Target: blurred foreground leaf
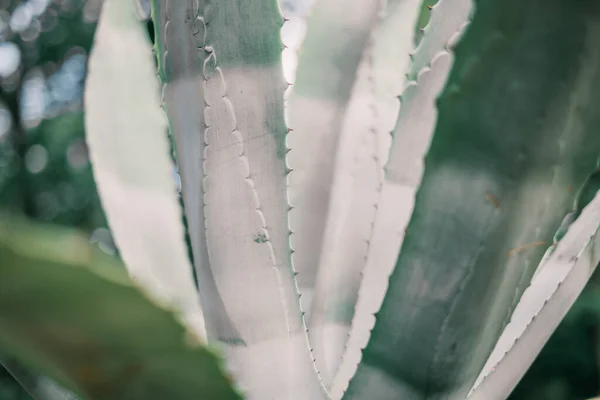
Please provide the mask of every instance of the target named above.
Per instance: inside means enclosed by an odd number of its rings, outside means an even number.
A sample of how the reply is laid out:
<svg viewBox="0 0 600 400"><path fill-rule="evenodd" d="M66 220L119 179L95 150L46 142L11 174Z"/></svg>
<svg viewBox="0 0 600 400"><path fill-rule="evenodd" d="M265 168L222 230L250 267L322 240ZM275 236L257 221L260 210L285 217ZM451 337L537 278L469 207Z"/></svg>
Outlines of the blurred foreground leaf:
<svg viewBox="0 0 600 400"><path fill-rule="evenodd" d="M0 347L26 365L54 378L59 382L90 399L132 400L139 399L236 399L240 398L231 387L219 367L217 357L182 327L172 313L156 305L136 289L114 259L90 246L86 238L71 230L49 226L41 227L21 219L0 215Z"/></svg>

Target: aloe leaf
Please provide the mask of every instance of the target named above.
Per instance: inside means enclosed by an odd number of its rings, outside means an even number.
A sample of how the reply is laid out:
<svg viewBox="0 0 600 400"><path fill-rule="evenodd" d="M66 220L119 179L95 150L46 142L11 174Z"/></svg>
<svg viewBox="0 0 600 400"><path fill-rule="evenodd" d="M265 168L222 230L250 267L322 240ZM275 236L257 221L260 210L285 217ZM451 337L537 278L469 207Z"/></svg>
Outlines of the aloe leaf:
<svg viewBox="0 0 600 400"><path fill-rule="evenodd" d="M134 1L108 0L104 3L89 64L89 73L86 81L85 104L86 135L95 178L106 215L124 261L131 275L155 295L171 302L184 311L188 321L202 337L206 336L203 318L184 239L184 233L173 175L173 167L166 132L166 124L160 107L158 82L155 74L150 42L143 25L138 19Z"/></svg>
<svg viewBox="0 0 600 400"><path fill-rule="evenodd" d="M357 373L350 383L345 399L353 399L368 395L373 399L396 398L411 399L464 398L474 382L565 214L570 210L574 195L568 188L580 186L596 162L600 141L597 131L600 120L595 104L600 100L600 69L598 65L598 7L586 2L568 5L558 0L543 1L493 1L479 2L474 19L456 48L454 64L444 90L438 100L437 126L425 162L425 171L415 201L415 206L390 284ZM397 182L408 177L390 161L386 173L386 180ZM440 80L445 68L438 69L434 60L430 73L433 80ZM436 60L449 67L451 54L444 53ZM413 123L418 132L419 123L432 124L431 120L420 118Z"/></svg>
<svg viewBox="0 0 600 400"><path fill-rule="evenodd" d="M287 133L284 117L284 92L287 86L283 76L281 60L282 46L280 35L283 20L276 0L175 2L155 1L158 49L165 84L165 101L184 177L183 186L185 208L190 222L190 231L203 304L211 305L217 295L232 326L222 330L217 319L221 314L206 312L207 329L218 333L215 338L225 344L229 368L252 398L319 398L323 392L311 359L290 260L287 196L286 192L285 137ZM215 282L216 292L207 293L202 284L206 280Z"/></svg>
<svg viewBox="0 0 600 400"><path fill-rule="evenodd" d="M368 251L383 178L383 166L386 162L391 140L390 134L398 112L398 97L402 90L405 77L396 71L406 69L412 47L412 32L422 0L400 0L387 2L376 25L372 31L357 72L357 77L341 128L337 158L335 162L329 212L327 219L317 277L317 283L309 325L309 334L318 366L325 382L331 384L345 348L353 318L364 266ZM363 326L363 319L358 319L353 329Z"/></svg>
<svg viewBox="0 0 600 400"><path fill-rule="evenodd" d="M543 271L533 279L513 313L511 321L504 330L468 398L474 400L494 397L507 398L515 387L567 312L579 295L600 261L600 254L597 250L600 245L600 195L596 197L569 228L568 231L544 266Z"/></svg>
<svg viewBox="0 0 600 400"><path fill-rule="evenodd" d="M287 118L291 131L286 140L290 151L287 156L287 162L291 170L288 180L288 195L292 209L289 214L294 267L298 273L298 285L302 294L303 308L308 310L316 282L316 278L325 226L328 213L335 160L338 152L340 131L350 96L356 77L356 73L380 6L380 1L342 0L319 0L314 4L308 17L308 27L306 37L300 50L298 66L287 112Z"/></svg>
<svg viewBox="0 0 600 400"><path fill-rule="evenodd" d="M205 398L216 399L240 399L219 368L217 357L201 344L202 340L194 332L186 329L172 312L153 303L134 286L114 258L90 246L86 237L69 229L36 225L21 219L3 216L0 220L0 344L5 352L15 357L27 367L56 379L58 383L90 399L128 400L158 398L189 399Z"/></svg>

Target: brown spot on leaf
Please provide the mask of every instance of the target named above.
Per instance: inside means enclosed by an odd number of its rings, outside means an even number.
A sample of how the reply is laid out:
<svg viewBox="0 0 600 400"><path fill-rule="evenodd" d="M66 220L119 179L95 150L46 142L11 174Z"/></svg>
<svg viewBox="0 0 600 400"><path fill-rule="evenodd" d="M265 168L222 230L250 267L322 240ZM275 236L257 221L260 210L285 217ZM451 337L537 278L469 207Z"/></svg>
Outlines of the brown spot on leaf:
<svg viewBox="0 0 600 400"><path fill-rule="evenodd" d="M500 202L496 196L491 193L492 192L487 191L485 194L485 199L497 209L500 209Z"/></svg>
<svg viewBox="0 0 600 400"><path fill-rule="evenodd" d="M527 243L526 244L519 246L508 251L508 256L512 256L520 253L531 248L547 245L547 242L543 241L537 241L533 242Z"/></svg>

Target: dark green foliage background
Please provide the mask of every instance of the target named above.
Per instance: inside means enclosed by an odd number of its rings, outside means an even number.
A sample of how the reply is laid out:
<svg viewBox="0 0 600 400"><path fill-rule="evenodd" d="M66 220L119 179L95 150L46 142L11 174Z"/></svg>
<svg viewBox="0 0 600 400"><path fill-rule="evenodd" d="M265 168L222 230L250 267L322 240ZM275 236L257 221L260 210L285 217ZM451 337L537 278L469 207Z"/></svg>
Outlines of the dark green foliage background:
<svg viewBox="0 0 600 400"><path fill-rule="evenodd" d="M42 221L77 227L91 234L99 228L106 228L106 221L102 211L94 183L90 163L81 162L74 166L69 156L69 149L78 149L80 161L85 156L82 93L83 78L75 85L76 89L69 104L53 104L54 111L35 123L25 120L20 103L26 78L34 71L41 72L46 80L73 54L87 55L91 48L95 24L102 0L53 1L39 19L39 32L32 38L9 30L0 32L0 42L11 42L19 46L22 56L18 71L7 78L0 77L0 106L9 110L13 120L12 128L8 136L0 137L0 207L12 209ZM522 381L511 396L509 400L582 400L600 394L600 270L594 276L575 305L561 324ZM31 398L4 368L0 367L0 400L27 400ZM33 144L45 147L48 155L46 165L40 172L31 173L25 165L26 154ZM27 0L0 0L0 13L10 16L18 5ZM419 20L419 27L425 26L428 20L428 9L424 7ZM107 251L116 252L109 238L104 238L100 243ZM416 40L421 36L417 27ZM432 5L438 0L431 0L428 5Z"/></svg>
<svg viewBox="0 0 600 400"><path fill-rule="evenodd" d="M34 17L26 30L14 32L10 27L0 32L1 41L16 44L20 50L21 60L18 70L8 76L0 77L0 107L8 109L12 118L12 126L8 135L0 138L0 207L23 213L30 217L44 222L80 228L92 237L95 231L106 232L106 223L96 190L85 146L84 124L82 102L84 73L77 75L77 70L63 68L68 61L79 59L79 66L85 68L86 57L90 50L101 0L71 0L67 1L52 1L39 17ZM0 367L0 400L23 400L31 398L4 368ZM32 101L35 96L26 93L27 84L34 76L43 78L45 98L44 115L40 118L31 118ZM27 154L33 146L46 149L42 170L33 172L26 165ZM0 12L7 25L15 11L26 4L28 0L0 0ZM104 237L100 242L107 251L114 251L109 237ZM61 81L61 71L65 72Z"/></svg>
<svg viewBox="0 0 600 400"><path fill-rule="evenodd" d="M20 386L9 373L7 370L0 366L0 400L31 400L31 396L24 390Z"/></svg>

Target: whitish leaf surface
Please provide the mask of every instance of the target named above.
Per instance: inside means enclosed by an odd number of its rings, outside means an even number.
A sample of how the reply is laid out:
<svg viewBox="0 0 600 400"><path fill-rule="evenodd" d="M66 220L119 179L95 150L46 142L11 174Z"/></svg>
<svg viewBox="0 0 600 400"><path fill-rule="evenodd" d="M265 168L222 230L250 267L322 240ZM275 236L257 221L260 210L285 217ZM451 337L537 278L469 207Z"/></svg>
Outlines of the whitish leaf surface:
<svg viewBox="0 0 600 400"><path fill-rule="evenodd" d="M600 195L594 199L568 228L566 235L560 240L552 254L538 269L542 269L533 278L531 284L526 290L512 315L511 320L504 330L470 393L468 398L484 400L492 397L507 398L523 376L570 308L581 293L600 261L600 236L598 232L600 228ZM600 188L600 172L598 170L595 182L590 182L596 194Z"/></svg>
<svg viewBox="0 0 600 400"><path fill-rule="evenodd" d="M73 390L84 398L101 400L198 399L242 399L231 387L219 367L217 357L200 343L204 341L179 322L175 314L153 303L133 285L117 261L91 246L86 237L70 230L45 225L41 227L3 215L0 219L0 344L4 351L35 371L53 378L60 384Z"/></svg>
<svg viewBox="0 0 600 400"><path fill-rule="evenodd" d="M349 334L371 237L376 210L383 179L383 166L386 162L391 141L391 131L398 112L398 97L402 91L405 76L401 71L406 70L413 44L412 32L422 0L390 1L372 32L357 72L357 77L341 128L339 149L335 161L330 203L319 264L315 296L309 322L309 333L318 367L326 383L330 385L341 359ZM357 325L364 326L366 320L358 318Z"/></svg>
<svg viewBox="0 0 600 400"><path fill-rule="evenodd" d="M570 210L575 194L572 188L580 187L587 175L594 170L600 147L599 122L600 70L598 66L600 9L594 1L567 3L559 1L479 1L475 16L456 48L452 70L439 100L437 123L425 162L424 174L415 199L415 206L386 295L356 374L350 383L345 398L464 399L479 373L563 218ZM395 164L389 161L386 178L392 182L414 179ZM429 75L434 80L441 79L434 60ZM436 61L449 66L451 55L442 53Z"/></svg>
<svg viewBox="0 0 600 400"><path fill-rule="evenodd" d="M369 243L369 248L350 335L345 353L333 386L332 393L334 398L341 397L361 358L361 351L367 344L374 322L374 315L380 308L414 205L414 197L423 172L423 158L429 146L437 118L436 99L444 84L452 62L451 56L444 50L449 42L459 35L457 31L428 29L427 33L436 37L426 37L422 39L438 43L437 53L433 53L428 62L422 65L421 73L406 84L405 75L397 72L407 70L409 62L408 56L413 37L405 31L407 22L412 21L412 28L422 3L413 1L397 1L388 3L388 11L379 28L373 60L373 89L377 114L377 129L384 151L390 151L382 159L388 163L386 176L381 185L377 202L377 211ZM421 43L411 58L425 59L431 51L431 45ZM410 37L411 43L400 46L396 45L401 34ZM391 150L384 134L391 131L394 139ZM390 179L392 167L397 172L396 179ZM448 17L454 19L460 17L449 12ZM436 7L431 12L439 14L440 9ZM469 0L462 1L470 4ZM452 2L456 0L442 0Z"/></svg>
<svg viewBox="0 0 600 400"><path fill-rule="evenodd" d="M341 135L338 155L334 168L333 185L331 189L330 209L327 218L317 276L315 293L309 318L309 337L317 367L326 385L330 386L344 350L352 318L368 247L368 241L374 216L378 190L382 179L383 169L380 165L376 147L378 143L374 130L375 118L371 108L370 83L370 63L367 55L359 68L353 97L350 102Z"/></svg>
<svg viewBox="0 0 600 400"><path fill-rule="evenodd" d="M282 73L280 31L283 21L276 0L181 1L155 1L158 47L161 60L161 73L166 84L165 101L184 174L183 185L185 209L190 221L196 221L190 231L199 279L212 286L209 291L201 284L200 293L204 303L212 309L205 312L209 335L225 344L229 367L251 399L317 399L324 395L311 359L290 261L285 152L284 90L287 86Z"/></svg>
<svg viewBox="0 0 600 400"><path fill-rule="evenodd" d="M159 87L154 68L150 43L143 24L137 19L134 1L108 0L104 4L89 64L89 73L86 81L85 106L86 137L96 181L105 213L123 259L131 275L153 294L184 311L186 318L201 336L205 336L204 322L184 239L181 210L178 203L165 121L159 102Z"/></svg>
<svg viewBox="0 0 600 400"><path fill-rule="evenodd" d="M193 0L176 1L172 0L152 1L153 19L156 33L155 46L162 83L163 107L166 109L170 131L175 140L178 167L182 182L182 193L201 301L205 320L208 321L207 332L209 339L238 340L240 336L233 325L217 288L214 276L210 266L206 235L204 200L204 170L203 155L205 151L204 131L205 127L202 65L207 56L198 48L204 46L205 33L203 19L191 17Z"/></svg>
<svg viewBox="0 0 600 400"><path fill-rule="evenodd" d="M287 112L287 119L292 130L286 139L290 151L287 156L287 163L291 170L288 181L288 196L292 208L289 216L292 233L293 263L298 273L298 284L303 297L303 308L308 306L304 299L311 299L315 286L322 241L329 208L334 166L338 151L341 126L355 80L358 67L380 6L380 1L344 0L319 0L313 5L308 20L308 30L299 55L299 61Z"/></svg>
<svg viewBox="0 0 600 400"><path fill-rule="evenodd" d="M420 142L421 146L413 146L410 152L405 152L396 146L390 154L390 158L403 157L409 166L415 166L411 173L407 171L408 179L397 182L389 179L389 172L382 186L367 259L364 271L348 346L333 387L334 398L340 398L354 372L361 357L361 351L367 344L375 320L373 316L381 307L402 241L405 235L405 230L414 206L414 198L423 169L420 158L427 150L428 141L422 136L431 136L436 122L435 98L442 88L451 65L452 57L447 53L441 53L433 62L431 68L426 68L421 74L417 83L410 82L403 94L400 114L394 140L411 139Z"/></svg>
<svg viewBox="0 0 600 400"><path fill-rule="evenodd" d="M468 23L473 11L473 4L478 0L440 0L432 7L428 24L423 29L423 37L417 49L411 57L411 63L408 75L409 80L416 80L420 71L428 65L436 54L447 47L449 39L454 36L453 43L458 39L457 33L463 30Z"/></svg>

